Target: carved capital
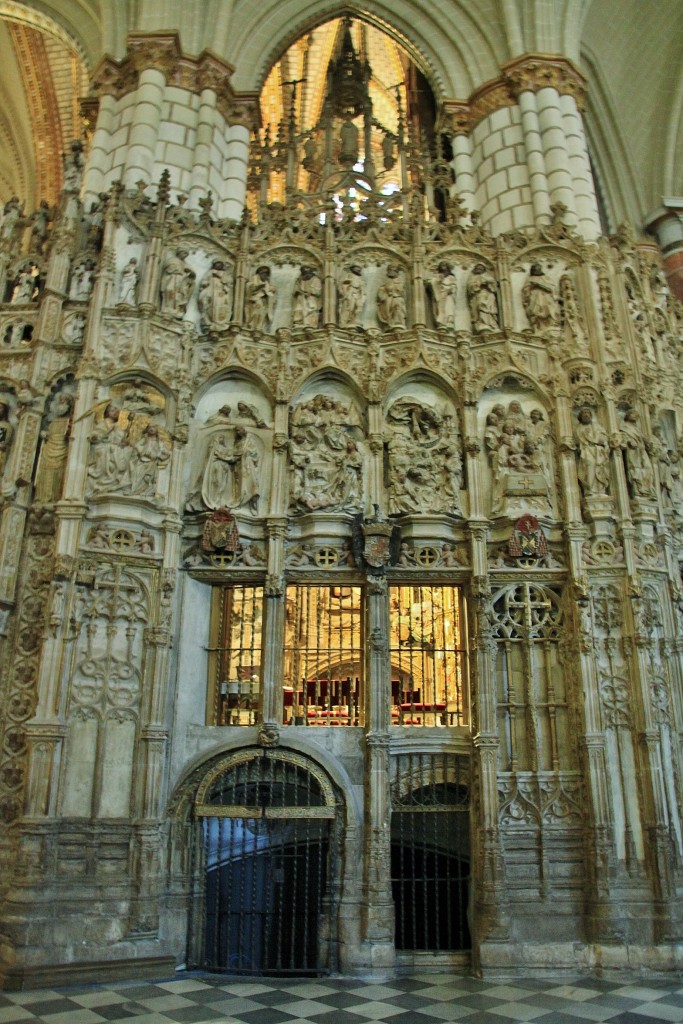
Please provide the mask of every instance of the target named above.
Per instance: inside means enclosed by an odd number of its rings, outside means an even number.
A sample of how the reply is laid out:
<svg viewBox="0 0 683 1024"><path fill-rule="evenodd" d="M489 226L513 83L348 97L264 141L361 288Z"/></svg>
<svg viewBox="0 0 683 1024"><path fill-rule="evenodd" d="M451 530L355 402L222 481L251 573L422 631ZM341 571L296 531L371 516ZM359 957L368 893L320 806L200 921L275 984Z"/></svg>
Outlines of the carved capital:
<svg viewBox="0 0 683 1024"><path fill-rule="evenodd" d="M586 79L568 59L560 56L537 54L528 54L504 65L503 70L504 80L515 99L524 91L537 92L544 88L553 88L562 95L573 95L580 110L585 109Z"/></svg>

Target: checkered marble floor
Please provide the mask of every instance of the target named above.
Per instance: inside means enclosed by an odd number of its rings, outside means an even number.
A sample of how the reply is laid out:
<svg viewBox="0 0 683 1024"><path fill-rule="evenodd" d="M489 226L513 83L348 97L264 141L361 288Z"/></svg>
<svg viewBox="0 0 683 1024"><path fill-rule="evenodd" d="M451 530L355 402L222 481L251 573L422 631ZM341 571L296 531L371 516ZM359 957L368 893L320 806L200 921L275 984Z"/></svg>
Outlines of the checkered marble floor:
<svg viewBox="0 0 683 1024"><path fill-rule="evenodd" d="M133 1024L324 1024L364 1024L371 1021L398 1024L441 1024L460 1021L474 1024L533 1021L537 1024L574 1024L609 1021L613 1024L648 1024L683 1021L683 988L680 981L616 980L585 979L568 982L547 980L481 981L454 975L418 974L384 983L359 982L346 979L252 979L186 973L170 980L85 986L0 994L0 1024L40 1021L46 1024L92 1024L127 1021Z"/></svg>

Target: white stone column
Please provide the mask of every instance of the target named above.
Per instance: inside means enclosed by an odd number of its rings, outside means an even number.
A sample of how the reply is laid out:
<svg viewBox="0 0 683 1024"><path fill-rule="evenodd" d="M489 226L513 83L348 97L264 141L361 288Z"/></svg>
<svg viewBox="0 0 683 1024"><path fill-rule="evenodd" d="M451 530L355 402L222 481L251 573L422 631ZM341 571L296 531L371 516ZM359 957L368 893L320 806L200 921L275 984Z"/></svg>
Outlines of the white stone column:
<svg viewBox="0 0 683 1024"><path fill-rule="evenodd" d="M601 229L592 171L588 155L583 121L574 96L568 94L560 96L560 105L563 116L564 129L573 183L579 232L586 239L595 239L600 235Z"/></svg>
<svg viewBox="0 0 683 1024"><path fill-rule="evenodd" d="M216 123L216 102L217 98L215 90L210 88L204 88L200 95L200 104L197 117L196 138L192 171L192 182L189 194L188 207L196 208L200 198L206 195L209 190L209 172L211 164L211 151Z"/></svg>
<svg viewBox="0 0 683 1024"><path fill-rule="evenodd" d="M110 149L110 143L113 132L117 105L115 97L109 94L103 94L100 100L96 128L93 136L83 183L83 190L86 207L93 201L97 199L98 194L106 190L105 176L110 167L111 158Z"/></svg>
<svg viewBox="0 0 683 1024"><path fill-rule="evenodd" d="M237 220L242 216L246 196L247 171L249 151L249 131L247 127L240 124L231 126L225 164L225 189L219 211L219 216Z"/></svg>
<svg viewBox="0 0 683 1024"><path fill-rule="evenodd" d="M550 202L548 192L548 182L535 93L529 90L520 93L518 98L522 119L522 129L528 169L533 210L537 224L549 222L550 216Z"/></svg>
<svg viewBox="0 0 683 1024"><path fill-rule="evenodd" d="M475 208L475 184L474 169L472 159L472 143L469 134L459 133L452 137L451 142L453 153L452 165L455 173L455 192L469 213Z"/></svg>
<svg viewBox="0 0 683 1024"><path fill-rule="evenodd" d="M126 187L132 187L138 179L152 180L164 95L166 84L164 74L159 70L152 68L146 68L140 74L128 144L123 180Z"/></svg>
<svg viewBox="0 0 683 1024"><path fill-rule="evenodd" d="M541 134L549 194L551 203L563 203L566 207L565 223L575 226L577 220L574 187L565 135L565 128L560 102L560 95L554 87L541 88L536 95L538 122Z"/></svg>

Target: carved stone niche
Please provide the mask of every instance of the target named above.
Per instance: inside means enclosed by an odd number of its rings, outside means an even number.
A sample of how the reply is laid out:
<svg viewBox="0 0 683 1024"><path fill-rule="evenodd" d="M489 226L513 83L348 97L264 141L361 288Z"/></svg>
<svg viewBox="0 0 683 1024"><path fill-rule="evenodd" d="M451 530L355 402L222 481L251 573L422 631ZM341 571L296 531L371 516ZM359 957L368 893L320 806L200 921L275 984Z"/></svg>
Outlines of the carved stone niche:
<svg viewBox="0 0 683 1024"><path fill-rule="evenodd" d="M272 452L272 410L269 400L256 384L240 378L232 378L218 383L205 393L199 402L189 438L185 485L186 512L199 514L226 508L240 519L252 520L261 515L269 506Z"/></svg>
<svg viewBox="0 0 683 1024"><path fill-rule="evenodd" d="M299 331L314 331L321 326L323 319L324 272L320 259L314 252L289 246L284 246L269 251L264 263L260 261L247 281L245 299L245 327L273 333L283 328Z"/></svg>
<svg viewBox="0 0 683 1024"><path fill-rule="evenodd" d="M479 428L486 457L486 471L489 479L484 481L484 492L491 495L490 516L495 517L507 517L516 519L526 513L545 519L554 518L555 500L555 484L554 448L548 412L542 399L529 390L524 390L520 382L508 377L492 386L483 394L478 411Z"/></svg>
<svg viewBox="0 0 683 1024"><path fill-rule="evenodd" d="M385 407L385 480L387 513L392 516L420 515L463 516L463 467L462 440L455 406L446 393L430 382L416 379L405 383L388 398Z"/></svg>
<svg viewBox="0 0 683 1024"><path fill-rule="evenodd" d="M337 321L340 327L365 330L378 328L387 331L403 330L410 325L409 297L410 293L410 274L408 269L395 253L378 249L351 251L338 275L337 286L338 297L337 312Z"/></svg>
<svg viewBox="0 0 683 1024"><path fill-rule="evenodd" d="M355 515L365 509L369 460L364 411L359 398L348 385L332 378L312 382L296 397L290 410L288 454L288 514L297 516L314 513Z"/></svg>

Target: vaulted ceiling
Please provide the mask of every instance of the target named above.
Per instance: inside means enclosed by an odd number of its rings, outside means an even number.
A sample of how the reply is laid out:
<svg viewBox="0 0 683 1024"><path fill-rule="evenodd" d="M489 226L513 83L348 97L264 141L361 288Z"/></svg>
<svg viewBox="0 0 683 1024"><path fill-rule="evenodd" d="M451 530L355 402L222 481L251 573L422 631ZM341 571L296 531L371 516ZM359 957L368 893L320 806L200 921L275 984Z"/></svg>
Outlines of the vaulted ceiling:
<svg viewBox="0 0 683 1024"><path fill-rule="evenodd" d="M427 74L437 98L466 100L475 88L498 75L500 65L525 52L563 53L579 65L589 79L588 131L597 173L614 222L627 218L639 223L667 196L683 194L683 3L679 0L415 0L367 0L362 5L331 0L201 0L0 0L0 201L15 193L31 207L42 198L51 199L60 179L59 152L78 131L77 98L86 92L86 70L94 68L105 53L122 58L128 31L179 30L184 51L197 54L207 47L235 66L233 82L236 89L260 89L270 69L292 43L318 25L347 11L393 33Z"/></svg>

